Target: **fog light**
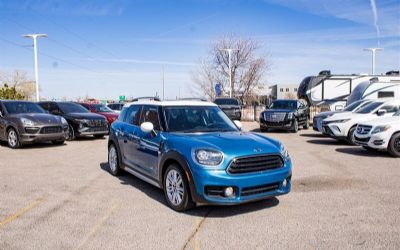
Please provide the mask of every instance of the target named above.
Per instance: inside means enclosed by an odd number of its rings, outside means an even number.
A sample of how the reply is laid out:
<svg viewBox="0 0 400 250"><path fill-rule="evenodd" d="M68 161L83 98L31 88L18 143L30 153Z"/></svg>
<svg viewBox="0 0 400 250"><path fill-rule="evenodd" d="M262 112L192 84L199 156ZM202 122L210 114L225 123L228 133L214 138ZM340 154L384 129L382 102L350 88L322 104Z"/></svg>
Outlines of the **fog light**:
<svg viewBox="0 0 400 250"><path fill-rule="evenodd" d="M226 189L225 187L224 194L226 197L232 197L234 195L234 191L232 187L227 187Z"/></svg>
<svg viewBox="0 0 400 250"><path fill-rule="evenodd" d="M285 178L282 183L282 187L286 187L287 185L287 181Z"/></svg>

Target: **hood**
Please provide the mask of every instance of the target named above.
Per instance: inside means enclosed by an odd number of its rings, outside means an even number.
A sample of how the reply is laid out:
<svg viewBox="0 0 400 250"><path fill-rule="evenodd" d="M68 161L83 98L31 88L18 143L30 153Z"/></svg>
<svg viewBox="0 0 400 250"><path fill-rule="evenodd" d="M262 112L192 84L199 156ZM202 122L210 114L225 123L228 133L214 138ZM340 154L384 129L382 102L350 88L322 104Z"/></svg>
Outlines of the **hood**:
<svg viewBox="0 0 400 250"><path fill-rule="evenodd" d="M222 132L220 133L216 132L212 133L174 134L169 135L175 137L173 141L179 141L185 144L185 148L206 148L215 149L223 152L228 158L231 157L259 154L280 153L280 143L274 140L255 133L247 132Z"/></svg>
<svg viewBox="0 0 400 250"><path fill-rule="evenodd" d="M108 118L118 118L118 114L117 113L105 112L100 112L97 114L100 114Z"/></svg>
<svg viewBox="0 0 400 250"><path fill-rule="evenodd" d="M238 109L241 108L237 105L217 105L222 109Z"/></svg>
<svg viewBox="0 0 400 250"><path fill-rule="evenodd" d="M87 119L91 120L98 119L105 119L104 116L98 114L92 113L70 113L63 115L66 117L74 119Z"/></svg>
<svg viewBox="0 0 400 250"><path fill-rule="evenodd" d="M26 113L22 114L17 114L11 115L11 117L20 118L24 118L28 119L32 121L36 124L61 124L61 120L60 117L54 115L43 113Z"/></svg>
<svg viewBox="0 0 400 250"><path fill-rule="evenodd" d="M388 125L386 124L395 125L400 125L400 116L391 116L387 117L378 117L378 118L367 121L361 123L362 125L373 126L373 127L381 125Z"/></svg>
<svg viewBox="0 0 400 250"><path fill-rule="evenodd" d="M378 116L375 115L370 113L366 114L362 114L350 112L345 112L347 113L339 113L335 114L332 116L325 119L324 120L325 122L329 122L339 120L344 120L349 119L353 121L359 121L372 119Z"/></svg>
<svg viewBox="0 0 400 250"><path fill-rule="evenodd" d="M328 117L332 116L336 114L349 114L353 112L350 111L328 111L319 113L313 117L319 118L317 117Z"/></svg>
<svg viewBox="0 0 400 250"><path fill-rule="evenodd" d="M269 112L274 113L272 112L286 113L293 112L296 110L290 109L268 109L262 112Z"/></svg>

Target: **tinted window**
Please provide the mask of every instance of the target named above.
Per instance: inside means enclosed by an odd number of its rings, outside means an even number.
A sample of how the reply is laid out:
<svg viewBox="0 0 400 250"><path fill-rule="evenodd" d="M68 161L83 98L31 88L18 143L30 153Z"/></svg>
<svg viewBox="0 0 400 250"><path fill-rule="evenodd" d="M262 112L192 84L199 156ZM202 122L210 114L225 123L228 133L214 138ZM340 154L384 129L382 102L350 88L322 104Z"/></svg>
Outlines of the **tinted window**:
<svg viewBox="0 0 400 250"><path fill-rule="evenodd" d="M123 108L120 114L119 115L118 120L120 121L124 121L125 123L125 117L128 110L128 108Z"/></svg>
<svg viewBox="0 0 400 250"><path fill-rule="evenodd" d="M95 109L96 112L101 112L108 113L115 112L112 110L108 107L104 105L100 104L94 104L92 105L93 109Z"/></svg>
<svg viewBox="0 0 400 250"><path fill-rule="evenodd" d="M154 129L156 130L160 130L160 124L159 120L158 111L157 107L151 106L143 106L143 109L141 113L142 115L141 114L140 124L144 122L150 122L154 125Z"/></svg>
<svg viewBox="0 0 400 250"><path fill-rule="evenodd" d="M48 106L48 111L51 113L60 113L60 111L56 103L49 103Z"/></svg>
<svg viewBox="0 0 400 250"><path fill-rule="evenodd" d="M378 98L382 98L395 97L395 95L393 91L381 91L379 92L378 93Z"/></svg>
<svg viewBox="0 0 400 250"><path fill-rule="evenodd" d="M29 102L4 102L4 105L6 110L8 114L13 114L32 113L46 113L38 104Z"/></svg>
<svg viewBox="0 0 400 250"><path fill-rule="evenodd" d="M371 103L360 109L355 113L365 114L370 113L383 104L383 102L373 102Z"/></svg>
<svg viewBox="0 0 400 250"><path fill-rule="evenodd" d="M216 104L219 105L239 105L239 103L237 99L229 98L219 98L221 99L217 99L213 102Z"/></svg>
<svg viewBox="0 0 400 250"><path fill-rule="evenodd" d="M140 106L134 105L136 106L133 106L129 107L128 111L126 113L125 122L135 125L139 125L140 113Z"/></svg>
<svg viewBox="0 0 400 250"><path fill-rule="evenodd" d="M73 103L58 103L58 105L60 109L62 112L67 114L70 113L89 113L89 111L80 105Z"/></svg>
<svg viewBox="0 0 400 250"><path fill-rule="evenodd" d="M386 105L382 107L379 109L386 110L387 113L391 113L396 112L399 110L398 106L392 105Z"/></svg>
<svg viewBox="0 0 400 250"><path fill-rule="evenodd" d="M167 125L169 131L174 132L210 132L233 131L237 131L237 127L233 123L220 108L216 107L208 106L204 107L192 106L185 107L166 107L164 112Z"/></svg>
<svg viewBox="0 0 400 250"><path fill-rule="evenodd" d="M297 101L275 101L271 104L270 108L273 109L297 109Z"/></svg>

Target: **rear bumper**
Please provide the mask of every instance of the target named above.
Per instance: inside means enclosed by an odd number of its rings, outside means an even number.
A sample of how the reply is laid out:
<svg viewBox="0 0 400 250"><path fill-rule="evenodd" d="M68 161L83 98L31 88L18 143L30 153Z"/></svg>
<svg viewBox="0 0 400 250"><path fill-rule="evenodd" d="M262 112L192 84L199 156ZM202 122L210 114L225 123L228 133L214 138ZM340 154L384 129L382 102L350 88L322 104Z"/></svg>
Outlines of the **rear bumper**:
<svg viewBox="0 0 400 250"><path fill-rule="evenodd" d="M233 175L226 172L226 170L218 170L196 169L192 171L195 190L195 197L192 197L195 202L201 204L230 205L238 204L255 201L286 194L290 192L291 188L291 176L292 172L291 167L291 160L285 162L285 166L279 169L270 170L260 173L253 173ZM218 188L233 187L235 196L231 198L220 195L211 195L207 190L211 187Z"/></svg>

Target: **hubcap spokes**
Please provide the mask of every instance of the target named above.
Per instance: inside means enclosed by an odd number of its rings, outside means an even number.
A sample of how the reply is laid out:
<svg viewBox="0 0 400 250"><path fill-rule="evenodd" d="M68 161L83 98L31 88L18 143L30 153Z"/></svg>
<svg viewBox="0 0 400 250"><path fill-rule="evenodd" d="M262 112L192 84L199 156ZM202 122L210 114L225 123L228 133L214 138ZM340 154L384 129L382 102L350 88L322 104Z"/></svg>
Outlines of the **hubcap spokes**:
<svg viewBox="0 0 400 250"><path fill-rule="evenodd" d="M112 146L110 149L109 154L109 165L112 171L115 171L117 167L117 156L115 147Z"/></svg>
<svg viewBox="0 0 400 250"><path fill-rule="evenodd" d="M181 175L175 170L172 170L168 172L166 180L166 190L169 201L176 206L180 204L182 202L184 193L183 182Z"/></svg>
<svg viewBox="0 0 400 250"><path fill-rule="evenodd" d="M9 132L9 136L8 140L10 145L14 147L17 143L17 137L15 131L11 131Z"/></svg>

